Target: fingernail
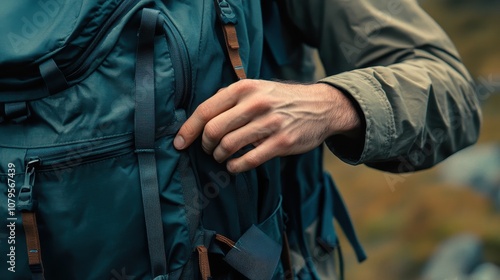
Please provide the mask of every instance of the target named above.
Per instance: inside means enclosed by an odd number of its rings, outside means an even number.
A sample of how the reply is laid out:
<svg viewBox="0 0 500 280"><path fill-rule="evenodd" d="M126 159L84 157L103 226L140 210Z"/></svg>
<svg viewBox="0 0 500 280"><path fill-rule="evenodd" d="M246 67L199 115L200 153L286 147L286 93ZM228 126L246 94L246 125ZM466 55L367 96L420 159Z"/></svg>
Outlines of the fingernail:
<svg viewBox="0 0 500 280"><path fill-rule="evenodd" d="M184 148L185 142L184 138L182 136L178 135L177 135L174 140L174 146L176 149L180 149Z"/></svg>

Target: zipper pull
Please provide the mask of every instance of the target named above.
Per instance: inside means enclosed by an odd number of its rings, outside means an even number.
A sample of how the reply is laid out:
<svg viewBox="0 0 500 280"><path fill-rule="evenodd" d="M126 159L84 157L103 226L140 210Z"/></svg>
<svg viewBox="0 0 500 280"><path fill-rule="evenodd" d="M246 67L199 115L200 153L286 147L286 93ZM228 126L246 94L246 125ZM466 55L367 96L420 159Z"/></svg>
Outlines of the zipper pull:
<svg viewBox="0 0 500 280"><path fill-rule="evenodd" d="M35 211L37 205L35 200L33 200L33 195L32 195L35 178L35 168L40 164L40 159L33 159L28 161L26 165L25 178L24 183L20 189L17 204L17 210L23 212L31 212Z"/></svg>

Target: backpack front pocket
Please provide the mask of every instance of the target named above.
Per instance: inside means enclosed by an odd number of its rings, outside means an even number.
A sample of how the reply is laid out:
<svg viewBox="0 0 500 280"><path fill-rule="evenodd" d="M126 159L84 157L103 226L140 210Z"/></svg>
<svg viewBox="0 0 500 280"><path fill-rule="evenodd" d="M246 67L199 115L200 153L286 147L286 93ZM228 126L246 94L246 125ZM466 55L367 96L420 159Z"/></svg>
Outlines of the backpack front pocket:
<svg viewBox="0 0 500 280"><path fill-rule="evenodd" d="M32 184L32 197L37 206L33 210L36 214L46 279L111 279L115 273L120 274L124 271L136 279L149 279L150 269L147 240L137 157L134 151L134 141L131 133L119 136L52 147L27 150L24 162L32 167L32 173L17 174L16 179L19 183L15 191L18 196L25 176ZM190 253L187 223L185 216L183 190L176 170L181 154L172 150L173 135L168 135L156 141L155 147L158 166L158 176L161 205L162 221L156 221L163 224L168 270L173 271L181 268ZM16 278L31 277L27 265L25 238L20 213L16 211L17 222L16 224L17 242L16 253L18 257ZM2 190L8 176L4 173L2 180ZM6 249L2 240L0 245L2 255ZM7 201L8 189L0 198ZM5 207L1 207L2 215L8 211ZM6 270L1 270L0 275L4 275ZM0 233L6 232L2 227Z"/></svg>

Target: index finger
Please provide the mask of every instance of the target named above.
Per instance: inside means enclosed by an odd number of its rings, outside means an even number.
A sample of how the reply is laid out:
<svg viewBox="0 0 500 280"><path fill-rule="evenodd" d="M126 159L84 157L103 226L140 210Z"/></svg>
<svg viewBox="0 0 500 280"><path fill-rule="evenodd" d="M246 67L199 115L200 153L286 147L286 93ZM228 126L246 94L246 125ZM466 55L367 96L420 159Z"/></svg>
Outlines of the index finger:
<svg viewBox="0 0 500 280"><path fill-rule="evenodd" d="M184 149L193 143L196 138L202 133L205 126L210 120L236 105L237 97L233 94L228 94L226 88L221 89L214 95L198 106L191 116L187 119L178 132L174 140L174 147L179 150Z"/></svg>

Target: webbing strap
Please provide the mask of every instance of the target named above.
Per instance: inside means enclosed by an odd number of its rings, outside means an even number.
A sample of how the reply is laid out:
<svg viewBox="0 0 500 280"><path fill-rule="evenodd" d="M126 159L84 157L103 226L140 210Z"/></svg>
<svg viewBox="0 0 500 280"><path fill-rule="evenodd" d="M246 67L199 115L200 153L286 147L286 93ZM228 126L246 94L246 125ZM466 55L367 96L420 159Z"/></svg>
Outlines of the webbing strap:
<svg viewBox="0 0 500 280"><path fill-rule="evenodd" d="M143 204L150 260L153 276L163 275L167 273L164 239L157 173L157 167L154 148L155 138L155 98L154 75L154 39L157 21L159 12L151 9L143 9L138 39L137 57L135 75L135 91L136 96L135 107L135 143L138 160Z"/></svg>
<svg viewBox="0 0 500 280"><path fill-rule="evenodd" d="M236 243L230 239L220 234L216 234L214 239L224 244L230 248L228 249L230 249L234 248Z"/></svg>
<svg viewBox="0 0 500 280"><path fill-rule="evenodd" d="M34 212L22 212L22 216L23 226L25 232L27 248L28 255L29 267L32 273L32 280L44 280L43 271L43 267L41 255L41 248L40 244L37 224L36 220L36 216Z"/></svg>
<svg viewBox="0 0 500 280"><path fill-rule="evenodd" d="M282 237L283 235L283 246L281 256L282 261L285 275L284 276L286 280L293 280L294 278L294 274L293 267L291 259L290 250L290 248L286 231L284 231Z"/></svg>
<svg viewBox="0 0 500 280"><path fill-rule="evenodd" d="M201 277L202 280L210 280L211 278L211 273L210 268L207 248L205 246L201 245L202 246L197 246L197 248L199 259L199 266Z"/></svg>
<svg viewBox="0 0 500 280"><path fill-rule="evenodd" d="M341 247L338 240L337 241L337 251L339 267L339 278L340 280L344 280L345 279L344 264L343 255Z"/></svg>
<svg viewBox="0 0 500 280"><path fill-rule="evenodd" d="M224 35L226 46L227 52L235 73L239 80L246 78L246 74L243 65L239 52L239 46L236 28L235 26L237 23L236 16L234 12L228 2L224 0L213 0L221 23Z"/></svg>
<svg viewBox="0 0 500 280"><path fill-rule="evenodd" d="M341 227L351 245L356 253L357 259L360 263L366 259L366 255L362 246L358 239L353 225L344 202L336 186L332 188L333 193L334 215L337 221Z"/></svg>

